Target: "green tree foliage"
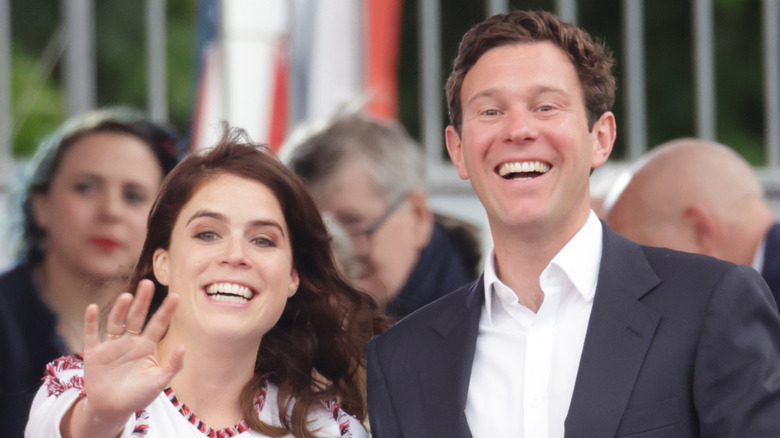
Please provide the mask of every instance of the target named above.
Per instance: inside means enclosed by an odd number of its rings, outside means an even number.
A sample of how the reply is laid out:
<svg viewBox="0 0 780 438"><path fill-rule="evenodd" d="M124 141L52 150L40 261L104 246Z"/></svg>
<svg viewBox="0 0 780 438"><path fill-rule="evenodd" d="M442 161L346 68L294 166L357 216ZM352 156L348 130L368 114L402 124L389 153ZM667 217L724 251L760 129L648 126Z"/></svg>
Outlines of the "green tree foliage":
<svg viewBox="0 0 780 438"><path fill-rule="evenodd" d="M11 0L13 54L12 59L12 107L14 135L13 142L14 154L21 157L31 155L42 138L58 126L66 118L61 72L61 57L48 75L39 73L45 62L46 47L58 44L56 31L61 25L62 0ZM146 57L145 0L95 0L95 26L97 97L97 106L127 106L142 109L146 109ZM168 97L170 123L182 134L187 134L194 98L194 54L196 43L196 22L197 2L193 0L166 0L167 25Z"/></svg>

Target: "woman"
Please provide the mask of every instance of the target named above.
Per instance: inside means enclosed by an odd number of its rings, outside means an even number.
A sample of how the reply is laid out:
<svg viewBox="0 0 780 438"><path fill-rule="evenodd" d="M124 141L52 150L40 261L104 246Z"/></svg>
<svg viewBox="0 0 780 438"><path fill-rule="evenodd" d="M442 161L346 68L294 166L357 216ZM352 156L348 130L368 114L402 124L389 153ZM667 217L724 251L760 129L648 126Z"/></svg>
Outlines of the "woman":
<svg viewBox="0 0 780 438"><path fill-rule="evenodd" d="M124 290L140 251L146 232L145 221L163 178L177 162L175 151L177 138L170 130L151 122L139 113L122 109L110 109L91 112L68 121L56 132L44 141L30 163L22 201L23 228L20 263L0 277L0 422L8 436L22 436L32 399L40 385L40 378L47 363L63 355L83 350L83 315L88 303L95 302L105 305L113 300Z"/></svg>
<svg viewBox="0 0 780 438"><path fill-rule="evenodd" d="M105 340L98 340L98 306L90 305L85 315L86 346L83 363L79 357L64 358L51 365L33 406L26 436L84 436L88 429L94 437L247 436L338 436L367 437L360 420L366 416L361 371L366 343L383 322L369 296L352 288L339 274L329 244L329 236L316 207L299 180L269 153L241 141L238 133L226 134L216 148L203 155L193 155L183 160L165 181L149 217L148 235L130 286L137 294L120 296L107 318ZM144 326L149 306L154 314Z"/></svg>

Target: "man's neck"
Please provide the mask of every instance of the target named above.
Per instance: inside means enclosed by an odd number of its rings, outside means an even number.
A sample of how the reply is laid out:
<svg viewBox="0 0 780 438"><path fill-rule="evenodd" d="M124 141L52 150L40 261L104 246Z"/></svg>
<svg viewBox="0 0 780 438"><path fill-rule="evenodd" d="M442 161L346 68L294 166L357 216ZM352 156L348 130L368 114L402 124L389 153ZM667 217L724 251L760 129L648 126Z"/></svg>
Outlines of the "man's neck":
<svg viewBox="0 0 780 438"><path fill-rule="evenodd" d="M544 295L539 282L540 276L552 260L586 223L588 215L579 221L573 222L567 227L553 226L531 230L517 229L504 229L491 226L495 251L495 267L498 278L518 295L521 304L536 312L543 301Z"/></svg>

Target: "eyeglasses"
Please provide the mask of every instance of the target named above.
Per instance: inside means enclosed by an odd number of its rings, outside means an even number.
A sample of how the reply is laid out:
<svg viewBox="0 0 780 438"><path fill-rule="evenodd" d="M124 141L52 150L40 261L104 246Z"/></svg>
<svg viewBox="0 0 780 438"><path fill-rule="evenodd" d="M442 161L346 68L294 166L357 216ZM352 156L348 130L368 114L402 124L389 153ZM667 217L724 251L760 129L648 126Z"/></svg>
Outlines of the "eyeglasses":
<svg viewBox="0 0 780 438"><path fill-rule="evenodd" d="M378 231L386 222L399 208L407 198L409 191L403 193L391 203L388 206L381 216L374 221L374 222L367 226L359 228L353 227L347 227L348 234L354 239L364 238L370 240L374 233Z"/></svg>

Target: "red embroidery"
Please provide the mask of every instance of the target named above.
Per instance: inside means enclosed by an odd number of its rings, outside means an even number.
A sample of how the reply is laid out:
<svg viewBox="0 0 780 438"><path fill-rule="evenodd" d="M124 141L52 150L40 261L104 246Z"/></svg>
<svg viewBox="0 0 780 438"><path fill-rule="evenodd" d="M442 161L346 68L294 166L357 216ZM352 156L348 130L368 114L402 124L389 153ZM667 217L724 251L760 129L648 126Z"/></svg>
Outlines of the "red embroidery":
<svg viewBox="0 0 780 438"><path fill-rule="evenodd" d="M71 377L69 380L63 381L57 375L63 372L70 370L83 370L84 366L83 361L83 355L79 354L69 356L63 356L48 364L46 368L43 380L48 392L48 396L53 396L58 397L66 391L73 388L80 390L80 397L85 397L83 376L79 375Z"/></svg>

